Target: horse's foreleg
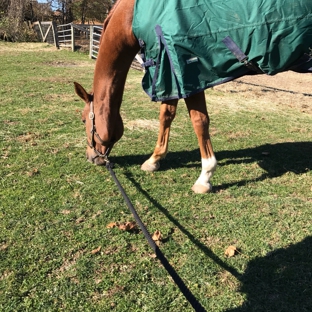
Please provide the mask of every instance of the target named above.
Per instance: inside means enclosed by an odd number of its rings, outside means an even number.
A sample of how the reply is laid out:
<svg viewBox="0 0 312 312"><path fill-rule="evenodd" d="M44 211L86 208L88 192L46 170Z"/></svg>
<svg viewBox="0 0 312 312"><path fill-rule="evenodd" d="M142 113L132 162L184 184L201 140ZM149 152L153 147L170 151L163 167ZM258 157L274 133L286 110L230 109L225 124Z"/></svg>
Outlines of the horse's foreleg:
<svg viewBox="0 0 312 312"><path fill-rule="evenodd" d="M194 130L197 136L200 149L202 168L201 174L191 189L196 193L206 193L211 191L212 187L210 183L210 179L215 171L217 164L210 139L209 130L209 118L207 110L204 92L201 92L186 99L185 100L187 106Z"/></svg>
<svg viewBox="0 0 312 312"><path fill-rule="evenodd" d="M149 159L142 164L141 169L145 171L155 171L159 169L160 165L159 161L165 157L167 153L168 149L168 144L171 124L175 116L178 100L170 100L172 101L163 102L160 107L160 111L159 120L160 123L159 128L158 140L157 141L156 146L152 155Z"/></svg>

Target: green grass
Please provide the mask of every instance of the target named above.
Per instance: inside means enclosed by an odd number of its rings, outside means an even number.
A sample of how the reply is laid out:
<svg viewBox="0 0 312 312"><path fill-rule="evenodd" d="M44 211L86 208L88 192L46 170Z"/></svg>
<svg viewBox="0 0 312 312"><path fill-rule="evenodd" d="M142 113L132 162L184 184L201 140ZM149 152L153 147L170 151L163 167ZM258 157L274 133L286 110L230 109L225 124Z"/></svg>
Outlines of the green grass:
<svg viewBox="0 0 312 312"><path fill-rule="evenodd" d="M259 97L257 105L252 100L241 95L216 89L206 91L211 120L212 138L219 166L213 178L214 192L206 195L194 195L190 189L200 173L200 158L197 141L182 100L174 124L167 158L163 161L159 172L147 173L140 170L140 165L152 153L157 137L157 123L159 103L151 103L140 87L141 72L130 70L121 112L125 123L125 135L112 151L111 161L115 163L115 172L150 233L160 230L164 238L159 247L193 294L208 311L312 311L312 239L311 235L312 181L312 119L310 114L301 113L288 107L275 107L273 103ZM85 159L85 132L79 116L84 105L73 92L73 80L82 83L87 89L91 89L94 64L86 55L59 50L44 44L13 44L0 42L1 71L0 138L0 159L1 165L0 194L0 311L192 311L191 307L153 253L141 232L133 233L106 227L111 222L123 222L134 220L107 169L90 165ZM223 253L229 245L235 245L241 252L232 258L226 258ZM92 253L99 246L101 251Z"/></svg>

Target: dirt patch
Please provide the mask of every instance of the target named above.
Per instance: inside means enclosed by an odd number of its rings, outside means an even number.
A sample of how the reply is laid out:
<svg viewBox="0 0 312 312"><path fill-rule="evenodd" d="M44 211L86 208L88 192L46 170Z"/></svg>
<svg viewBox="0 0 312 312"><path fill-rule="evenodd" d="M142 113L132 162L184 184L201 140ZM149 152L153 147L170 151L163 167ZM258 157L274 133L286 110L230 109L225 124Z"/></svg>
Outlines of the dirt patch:
<svg viewBox="0 0 312 312"><path fill-rule="evenodd" d="M270 103L274 106L279 106L278 107L282 106L295 109L303 113L312 114L312 92L311 88L312 78L312 74L301 74L289 71L272 76L264 75L246 76L224 84L214 87L214 90L216 90L228 93L237 94L246 98L255 100L255 104L256 106L258 101Z"/></svg>
<svg viewBox="0 0 312 312"><path fill-rule="evenodd" d="M153 131L158 130L159 126L159 121L157 120L135 119L137 120L125 121L125 127L129 129L130 130L136 130L141 131L148 130Z"/></svg>
<svg viewBox="0 0 312 312"><path fill-rule="evenodd" d="M89 67L93 68L95 64L87 61L72 62L56 61L52 61L50 62L44 62L44 66L45 65L56 67L68 68L77 67Z"/></svg>

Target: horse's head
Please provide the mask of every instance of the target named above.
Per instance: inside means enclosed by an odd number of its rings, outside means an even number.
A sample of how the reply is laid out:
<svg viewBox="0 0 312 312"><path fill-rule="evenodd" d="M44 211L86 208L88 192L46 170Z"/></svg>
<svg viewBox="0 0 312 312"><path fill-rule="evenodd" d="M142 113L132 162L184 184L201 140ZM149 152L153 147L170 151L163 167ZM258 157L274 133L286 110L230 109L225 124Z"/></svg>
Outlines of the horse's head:
<svg viewBox="0 0 312 312"><path fill-rule="evenodd" d="M97 165L104 165L111 150L115 142L117 142L121 137L123 133L123 124L119 112L117 114L114 118L115 122L108 122L107 116L104 116L105 108L97 107L100 105L95 105L93 94L87 93L83 87L79 83L74 82L76 94L86 103L82 113L82 122L85 124L87 136L87 147L86 154L88 161L89 161Z"/></svg>

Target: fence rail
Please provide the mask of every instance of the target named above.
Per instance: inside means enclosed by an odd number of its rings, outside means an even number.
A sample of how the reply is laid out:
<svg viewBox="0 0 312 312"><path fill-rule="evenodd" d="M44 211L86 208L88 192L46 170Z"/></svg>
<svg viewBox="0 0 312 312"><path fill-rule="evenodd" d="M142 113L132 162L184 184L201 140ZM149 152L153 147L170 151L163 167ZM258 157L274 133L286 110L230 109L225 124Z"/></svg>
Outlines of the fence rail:
<svg viewBox="0 0 312 312"><path fill-rule="evenodd" d="M38 22L33 23L32 26L33 29L37 34L38 39L43 42L49 42L47 43L54 44L58 49L59 47L57 30L57 27L55 22L42 22L38 21Z"/></svg>
<svg viewBox="0 0 312 312"><path fill-rule="evenodd" d="M78 35L81 41L82 35L85 39L84 42L89 50L89 57L92 59L96 59L98 55L99 51L100 39L103 27L98 25L89 25L69 23L70 24L57 25L53 22L37 22L33 24L33 26L37 33L39 38L44 42L54 43L57 48L69 48L74 52L76 48L76 42L78 42ZM143 61L139 54L137 54L133 62L131 67L138 70L142 70Z"/></svg>
<svg viewBox="0 0 312 312"><path fill-rule="evenodd" d="M90 50L89 54L90 58L92 58L96 59L98 54L99 48L100 38L102 31L103 27L101 26L91 26L90 29Z"/></svg>
<svg viewBox="0 0 312 312"><path fill-rule="evenodd" d="M57 27L57 31L58 37L59 47L72 48L74 51L74 45L73 47L74 41L72 40L73 34L73 30L72 25L70 22L69 24L59 25Z"/></svg>

